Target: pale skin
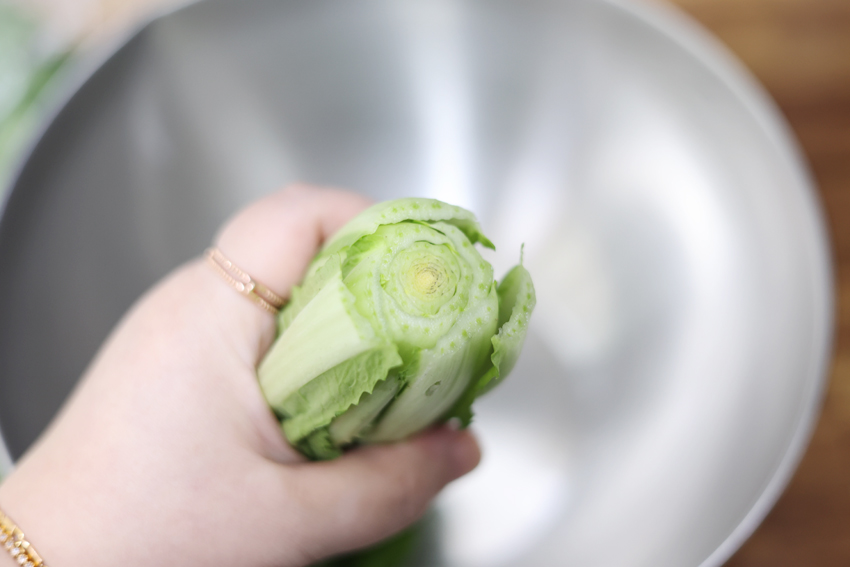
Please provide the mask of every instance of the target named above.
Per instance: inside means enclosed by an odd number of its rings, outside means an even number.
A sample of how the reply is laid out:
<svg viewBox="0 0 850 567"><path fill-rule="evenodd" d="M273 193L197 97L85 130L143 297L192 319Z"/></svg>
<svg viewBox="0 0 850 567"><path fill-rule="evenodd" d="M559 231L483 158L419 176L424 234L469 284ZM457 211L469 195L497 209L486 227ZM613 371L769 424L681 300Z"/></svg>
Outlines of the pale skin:
<svg viewBox="0 0 850 567"><path fill-rule="evenodd" d="M307 463L285 441L257 386L255 368L274 338L275 318L232 290L208 265L198 260L181 267L142 297L122 320L101 349L63 410L0 488L0 507L17 523L50 567L183 565L300 567L327 556L366 546L402 529L421 516L442 486L475 468L481 455L471 433L439 427L402 443L359 448L332 462ZM322 241L370 203L349 192L299 186L277 192L246 208L225 225L216 240L221 250L253 277L284 296L297 284ZM6 553L0 553L0 566L19 565Z"/></svg>

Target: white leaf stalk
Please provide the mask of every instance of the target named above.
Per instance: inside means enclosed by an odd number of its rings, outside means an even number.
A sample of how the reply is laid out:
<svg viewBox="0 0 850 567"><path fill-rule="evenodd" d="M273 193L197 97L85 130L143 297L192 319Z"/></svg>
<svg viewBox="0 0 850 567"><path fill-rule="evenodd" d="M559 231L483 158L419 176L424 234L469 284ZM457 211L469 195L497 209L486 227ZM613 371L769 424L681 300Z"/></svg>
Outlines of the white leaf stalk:
<svg viewBox="0 0 850 567"><path fill-rule="evenodd" d="M471 212L433 199L410 198L376 204L343 227L313 260L302 285L293 290L291 300L279 317L279 336L259 368L259 381L266 399L281 420L284 432L291 443L313 459L335 458L348 445L355 442L384 442L400 440L439 421L457 417L469 424L473 399L499 383L516 364L536 298L529 273L518 264L497 287L491 266L475 249L476 242L493 249Z"/></svg>

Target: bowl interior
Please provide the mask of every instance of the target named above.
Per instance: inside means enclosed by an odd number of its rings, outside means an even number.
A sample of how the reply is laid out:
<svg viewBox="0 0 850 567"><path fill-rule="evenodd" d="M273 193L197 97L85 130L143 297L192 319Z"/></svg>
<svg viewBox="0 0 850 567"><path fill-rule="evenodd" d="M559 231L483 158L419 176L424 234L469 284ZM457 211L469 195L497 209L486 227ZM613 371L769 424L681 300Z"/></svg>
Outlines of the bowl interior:
<svg viewBox="0 0 850 567"><path fill-rule="evenodd" d="M726 57L686 22L660 8L591 1L354 0L344 3L311 0L232 2L209 0L157 20L145 28L90 78L58 115L28 160L7 202L0 226L0 426L10 453L16 459L45 427L114 323L139 294L167 271L203 250L222 221L240 205L295 180L349 187L379 199L416 195L439 198L475 210L500 252L489 255L499 275L517 260L522 242L539 301L524 354L510 380L479 403L477 425L486 455L481 469L448 488L438 501L419 564L480 567L501 565L672 566L720 564L760 520L790 475L816 412L830 340L831 298L827 245L809 181L772 107Z"/></svg>

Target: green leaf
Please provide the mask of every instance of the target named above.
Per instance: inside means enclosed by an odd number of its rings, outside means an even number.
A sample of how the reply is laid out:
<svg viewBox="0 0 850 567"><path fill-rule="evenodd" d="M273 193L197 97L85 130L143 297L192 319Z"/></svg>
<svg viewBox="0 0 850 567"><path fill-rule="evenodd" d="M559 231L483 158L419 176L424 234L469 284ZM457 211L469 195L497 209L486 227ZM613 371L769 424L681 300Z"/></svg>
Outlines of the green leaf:
<svg viewBox="0 0 850 567"><path fill-rule="evenodd" d="M289 397L318 376L358 355L386 344L375 332L370 323L358 313L354 306L355 298L342 282L338 272L329 278L326 284L303 308L274 344L258 368L258 376L261 388L269 404L280 413L285 413L284 403Z"/></svg>
<svg viewBox="0 0 850 567"><path fill-rule="evenodd" d="M492 266L482 258L474 243L492 246L469 211L430 199L402 199L373 206L341 229L314 259L301 286L295 289L279 320L280 335L259 370L260 383L268 401L284 421L285 435L311 458L329 458L351 442L385 442L403 439L451 414L450 410L470 421L472 399L502 379L515 364L528 320L521 307L532 308L534 302L520 297L527 273L522 267L509 273L500 287L494 282Z"/></svg>
<svg viewBox="0 0 850 567"><path fill-rule="evenodd" d="M485 237L475 216L468 210L433 199L421 198L406 198L378 203L372 206L346 225L328 241L316 259L319 264L323 263L328 256L346 249L364 236L375 233L380 226L410 221L420 221L429 222L444 221L454 225L466 234L467 238L473 243L479 242L486 247L494 249L493 244Z"/></svg>
<svg viewBox="0 0 850 567"><path fill-rule="evenodd" d="M329 428L330 437L335 444L342 446L350 443L360 436L363 431L376 420L385 407L389 404L401 388L401 383L397 375L391 373L386 379L378 383L370 393L364 393L356 405L352 407L334 419Z"/></svg>
<svg viewBox="0 0 850 567"><path fill-rule="evenodd" d="M505 379L514 367L520 355L527 333L529 318L536 304L536 293L529 273L521 264L514 267L505 277L497 288L499 300L499 331L491 340L493 348L490 359L491 363L478 380L472 383L445 418L459 418L463 426L468 426L472 419L472 403L478 397L489 391Z"/></svg>
<svg viewBox="0 0 850 567"><path fill-rule="evenodd" d="M499 318L500 326L499 333L492 339L494 351L491 357L496 374L488 379L479 383L479 395L486 393L501 382L513 369L520 355L527 333L529 320L536 303L536 294L530 274L521 264L511 270L502 281L497 290L499 297Z"/></svg>
<svg viewBox="0 0 850 567"><path fill-rule="evenodd" d="M310 436L303 439L295 445L301 453L313 460L331 460L341 456L342 450L332 442L327 428L323 428L313 432Z"/></svg>
<svg viewBox="0 0 850 567"><path fill-rule="evenodd" d="M317 429L328 426L332 420L360 401L363 395L371 393L379 382L385 381L391 369L401 365L402 361L393 344L386 344L355 356L326 371L309 382L288 398L278 408L286 418L283 424L284 433L291 442L296 443ZM391 394L386 402L392 398Z"/></svg>
<svg viewBox="0 0 850 567"><path fill-rule="evenodd" d="M312 567L402 567L407 563L423 536L423 530L420 522L385 540L371 547L342 556L329 559Z"/></svg>
<svg viewBox="0 0 850 567"><path fill-rule="evenodd" d="M491 285L485 297L471 305L462 315L455 326L439 340L433 348L422 350L414 373L406 378L407 386L390 405L374 428L362 437L369 442L386 442L404 438L436 422L455 404L458 398L469 388L471 379L477 375L476 371L486 363L491 346L489 338L496 332L498 299L495 288Z"/></svg>
<svg viewBox="0 0 850 567"><path fill-rule="evenodd" d="M294 287L291 292L289 301L279 315L278 326L278 334L283 333L307 305L332 279L341 274L341 260L339 255L332 255L324 265L310 278L305 280L303 285Z"/></svg>

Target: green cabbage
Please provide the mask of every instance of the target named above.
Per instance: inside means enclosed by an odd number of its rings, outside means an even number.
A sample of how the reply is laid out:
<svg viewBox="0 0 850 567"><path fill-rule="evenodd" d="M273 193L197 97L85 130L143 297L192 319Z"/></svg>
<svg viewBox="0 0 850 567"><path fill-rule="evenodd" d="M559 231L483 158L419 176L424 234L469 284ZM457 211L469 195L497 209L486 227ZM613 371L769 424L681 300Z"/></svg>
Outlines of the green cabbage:
<svg viewBox="0 0 850 567"><path fill-rule="evenodd" d="M257 371L263 394L280 419L287 439L310 458L331 459L353 442L373 443L400 440L435 423L455 417L469 424L473 399L497 385L510 372L519 356L536 296L529 273L521 264L513 268L497 286L491 265L481 257L474 244L494 249L470 211L432 199L411 198L379 203L355 218L330 239L311 264L301 286L293 289L290 301L279 315L279 335Z"/></svg>

